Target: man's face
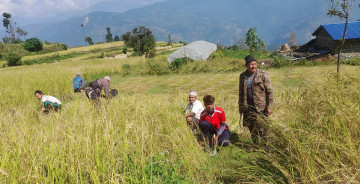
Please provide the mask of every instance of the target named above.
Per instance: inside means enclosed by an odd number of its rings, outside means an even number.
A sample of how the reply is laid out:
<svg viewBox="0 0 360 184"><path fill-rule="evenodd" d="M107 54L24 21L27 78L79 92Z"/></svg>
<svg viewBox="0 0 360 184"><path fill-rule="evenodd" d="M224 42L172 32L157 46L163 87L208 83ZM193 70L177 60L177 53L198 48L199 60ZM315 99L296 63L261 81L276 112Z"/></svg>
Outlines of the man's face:
<svg viewBox="0 0 360 184"><path fill-rule="evenodd" d="M249 73L252 74L256 72L257 68L257 62L255 61L248 63L246 66Z"/></svg>
<svg viewBox="0 0 360 184"><path fill-rule="evenodd" d="M195 102L197 98L197 97L193 95L189 95L189 101L191 104Z"/></svg>
<svg viewBox="0 0 360 184"><path fill-rule="evenodd" d="M43 95L38 93L35 93L35 95L40 101Z"/></svg>
<svg viewBox="0 0 360 184"><path fill-rule="evenodd" d="M212 104L205 104L206 110L208 114L213 114L214 110L214 105Z"/></svg>

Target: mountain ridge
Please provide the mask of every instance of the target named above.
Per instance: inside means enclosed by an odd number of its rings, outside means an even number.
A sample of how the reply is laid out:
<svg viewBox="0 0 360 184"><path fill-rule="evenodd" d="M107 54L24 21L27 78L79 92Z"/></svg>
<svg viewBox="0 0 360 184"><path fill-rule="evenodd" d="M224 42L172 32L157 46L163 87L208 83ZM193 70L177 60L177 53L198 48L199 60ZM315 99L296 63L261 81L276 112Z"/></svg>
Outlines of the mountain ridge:
<svg viewBox="0 0 360 184"><path fill-rule="evenodd" d="M291 0L275 0L270 2L262 0L245 1L243 0L228 0L224 1L216 0L168 0L143 7L135 9L122 13L94 11L82 17L76 17L47 26L40 30L37 30L30 36L53 42L61 42L73 46L85 45L84 36L90 36L94 42L105 42L106 27L110 27L112 34L120 36L136 27L143 25L150 28L158 41L167 41L169 33L174 41L180 41L191 42L197 40L203 40L226 45L231 45L237 42L240 38L244 38L246 33L249 28L253 27L257 28L258 36L268 45L277 45L287 42L290 33L294 32L299 43L304 43L311 39L311 34L320 24L342 22L339 18L331 18L326 15L328 7L326 1L319 1L305 0L301 1ZM80 25L84 22L84 17L89 17L89 22L82 27ZM37 26L29 26L25 28L31 33ZM353 7L358 13L360 8Z"/></svg>

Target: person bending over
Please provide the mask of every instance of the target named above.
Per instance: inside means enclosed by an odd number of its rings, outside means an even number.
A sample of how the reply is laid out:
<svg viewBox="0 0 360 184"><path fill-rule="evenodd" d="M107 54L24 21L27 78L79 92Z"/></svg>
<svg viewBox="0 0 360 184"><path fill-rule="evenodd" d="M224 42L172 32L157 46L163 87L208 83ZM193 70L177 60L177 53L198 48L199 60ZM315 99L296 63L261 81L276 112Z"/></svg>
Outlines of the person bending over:
<svg viewBox="0 0 360 184"><path fill-rule="evenodd" d="M42 107L41 112L48 113L53 110L55 111L59 111L61 108L61 102L56 98L52 96L46 95L44 95L42 91L38 90L37 89L34 93L34 94L38 99L42 101Z"/></svg>

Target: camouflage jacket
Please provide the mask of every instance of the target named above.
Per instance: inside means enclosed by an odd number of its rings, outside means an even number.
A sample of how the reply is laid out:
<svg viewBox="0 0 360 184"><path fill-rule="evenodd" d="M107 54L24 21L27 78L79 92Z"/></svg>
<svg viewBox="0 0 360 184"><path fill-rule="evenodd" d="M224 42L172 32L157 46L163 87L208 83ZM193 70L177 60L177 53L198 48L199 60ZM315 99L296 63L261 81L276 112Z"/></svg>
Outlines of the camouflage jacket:
<svg viewBox="0 0 360 184"><path fill-rule="evenodd" d="M273 93L272 84L270 80L269 74L265 71L257 69L257 71L255 74L253 84L252 82L253 95L255 106L258 112L261 112L268 108L270 109L273 104ZM247 85L246 87L247 79L247 71L244 72L240 74L239 85L239 112L246 112L247 110Z"/></svg>

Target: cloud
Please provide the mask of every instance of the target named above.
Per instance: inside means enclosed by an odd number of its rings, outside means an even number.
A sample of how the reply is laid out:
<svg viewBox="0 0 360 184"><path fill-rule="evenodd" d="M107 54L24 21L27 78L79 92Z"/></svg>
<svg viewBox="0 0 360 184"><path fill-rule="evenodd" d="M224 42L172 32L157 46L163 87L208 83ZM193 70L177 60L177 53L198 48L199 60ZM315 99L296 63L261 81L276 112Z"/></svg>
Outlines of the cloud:
<svg viewBox="0 0 360 184"><path fill-rule="evenodd" d="M0 12L8 12L14 15L17 14L20 16L35 16L33 17L42 16L49 17L59 13L73 11L82 10L87 8L93 4L100 2L105 0L75 0L77 1L71 0L1 0L0 5Z"/></svg>
<svg viewBox="0 0 360 184"><path fill-rule="evenodd" d="M38 22L42 20L55 19L65 18L65 15L69 17L76 15L76 16L83 15L92 11L106 11L106 7L96 8L97 4L102 2L115 1L113 0L0 0L0 13L6 12L11 13L13 18L16 20L20 19L32 22L33 21ZM142 6L158 2L165 0L116 0L122 2L128 2L134 4L138 4ZM110 11L114 11L114 7L108 7ZM118 10L126 10L126 8L122 7ZM132 7L128 7L128 11Z"/></svg>

